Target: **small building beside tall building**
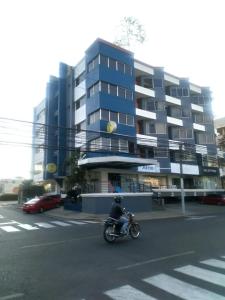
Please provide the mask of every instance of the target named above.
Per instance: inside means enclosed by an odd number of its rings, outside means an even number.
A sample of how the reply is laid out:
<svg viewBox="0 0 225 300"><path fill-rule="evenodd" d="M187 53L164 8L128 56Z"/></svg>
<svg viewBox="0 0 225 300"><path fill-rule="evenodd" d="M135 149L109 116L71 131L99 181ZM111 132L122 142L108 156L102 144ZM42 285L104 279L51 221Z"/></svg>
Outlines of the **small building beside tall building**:
<svg viewBox="0 0 225 300"><path fill-rule="evenodd" d="M117 190L125 192L132 192L149 187L158 188L180 188L180 182L181 166L184 180L184 189L209 189L213 190L221 188L221 182L217 157L218 153L215 136L211 93L209 87L202 87L192 83L186 78L182 78L168 73L161 67L155 67L135 59L133 53L101 39L97 39L86 51L84 56L76 66L70 66L60 62L58 77L50 77L46 91L46 97L34 110L33 145L33 177L34 181L58 182L63 188L65 177L70 174L70 168L67 163L68 158L75 149L80 149L79 167L85 169L85 185L93 187L93 191L100 192L111 192Z"/></svg>

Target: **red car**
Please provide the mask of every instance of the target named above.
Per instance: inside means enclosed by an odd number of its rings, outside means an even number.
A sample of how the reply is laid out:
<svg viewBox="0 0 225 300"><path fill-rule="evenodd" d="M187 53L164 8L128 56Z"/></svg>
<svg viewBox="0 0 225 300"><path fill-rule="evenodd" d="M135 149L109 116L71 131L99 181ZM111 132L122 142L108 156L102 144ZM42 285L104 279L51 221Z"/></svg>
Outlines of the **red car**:
<svg viewBox="0 0 225 300"><path fill-rule="evenodd" d="M208 195L200 197L200 203L205 204L212 204L221 205L225 205L225 195L221 194L210 194L212 195Z"/></svg>
<svg viewBox="0 0 225 300"><path fill-rule="evenodd" d="M46 210L58 207L61 205L61 197L57 195L50 195L52 196L47 196L37 197L30 200L24 203L22 208L24 212L31 213L38 212L42 212Z"/></svg>

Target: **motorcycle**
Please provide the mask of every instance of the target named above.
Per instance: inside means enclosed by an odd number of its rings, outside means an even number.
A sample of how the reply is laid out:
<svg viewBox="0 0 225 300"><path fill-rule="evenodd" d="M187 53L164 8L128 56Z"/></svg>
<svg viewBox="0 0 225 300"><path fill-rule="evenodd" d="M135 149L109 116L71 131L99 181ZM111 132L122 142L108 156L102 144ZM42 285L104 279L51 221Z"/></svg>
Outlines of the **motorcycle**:
<svg viewBox="0 0 225 300"><path fill-rule="evenodd" d="M140 225L135 221L134 216L135 215L130 212L125 212L125 216L126 215L128 219L128 223L126 233L120 233L119 222L118 220L111 217L108 217L104 222L104 227L103 236L106 242L110 243L114 243L116 240L117 239L123 237L129 237L129 236L134 239L137 239L140 235Z"/></svg>

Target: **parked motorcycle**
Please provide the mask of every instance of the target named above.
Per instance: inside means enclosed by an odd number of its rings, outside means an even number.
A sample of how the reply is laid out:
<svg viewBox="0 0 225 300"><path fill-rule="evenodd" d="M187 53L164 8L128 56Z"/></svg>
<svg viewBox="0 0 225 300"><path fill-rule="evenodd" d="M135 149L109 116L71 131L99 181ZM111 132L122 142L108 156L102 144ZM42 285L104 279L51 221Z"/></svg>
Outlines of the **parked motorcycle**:
<svg viewBox="0 0 225 300"><path fill-rule="evenodd" d="M117 239L123 237L129 237L129 236L134 239L137 239L140 235L140 225L135 221L134 216L135 215L130 212L125 212L126 215L128 219L128 224L127 229L125 235L124 233L120 233L119 222L118 220L111 217L108 217L104 222L104 227L103 236L106 242L111 243L115 242L116 240Z"/></svg>

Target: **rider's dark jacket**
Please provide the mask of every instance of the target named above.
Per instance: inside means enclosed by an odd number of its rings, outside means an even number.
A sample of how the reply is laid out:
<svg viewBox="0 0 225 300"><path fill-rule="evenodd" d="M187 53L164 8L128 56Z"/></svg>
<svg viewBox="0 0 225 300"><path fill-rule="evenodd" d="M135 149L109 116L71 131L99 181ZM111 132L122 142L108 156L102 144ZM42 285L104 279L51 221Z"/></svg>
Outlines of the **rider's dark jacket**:
<svg viewBox="0 0 225 300"><path fill-rule="evenodd" d="M123 208L117 203L113 203L110 213L110 217L114 218L115 219L120 219L120 218L123 214Z"/></svg>

